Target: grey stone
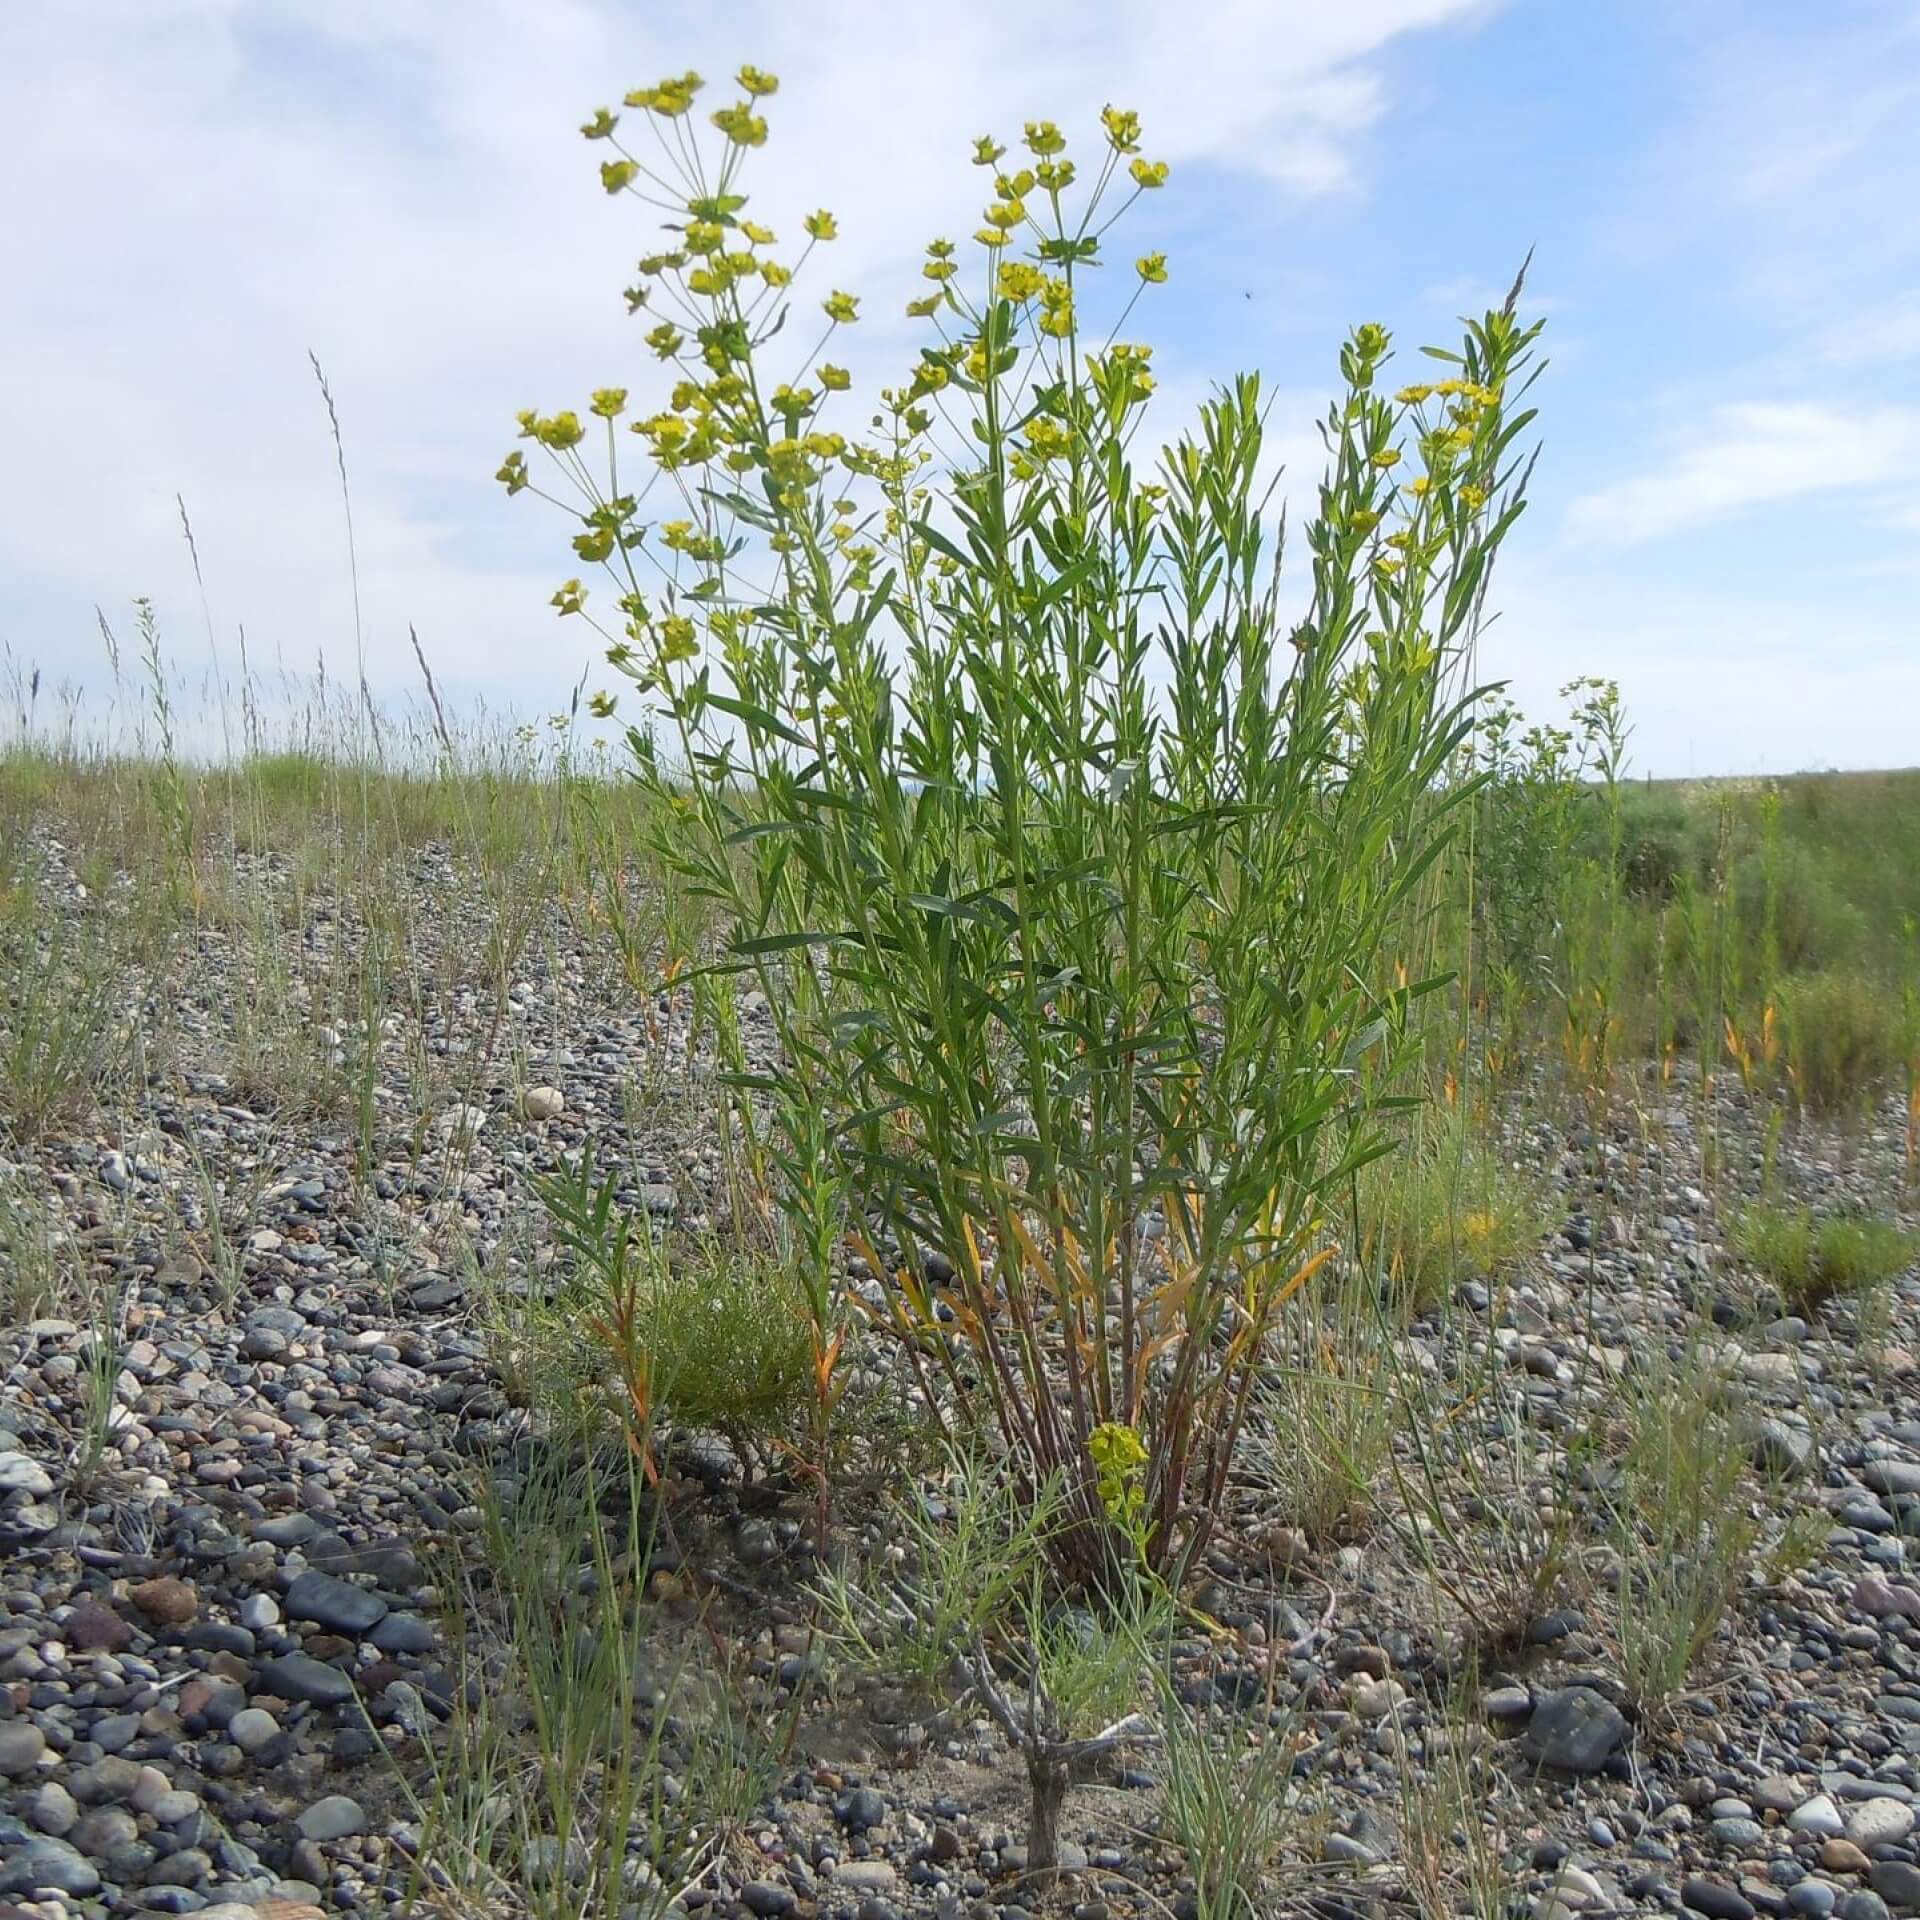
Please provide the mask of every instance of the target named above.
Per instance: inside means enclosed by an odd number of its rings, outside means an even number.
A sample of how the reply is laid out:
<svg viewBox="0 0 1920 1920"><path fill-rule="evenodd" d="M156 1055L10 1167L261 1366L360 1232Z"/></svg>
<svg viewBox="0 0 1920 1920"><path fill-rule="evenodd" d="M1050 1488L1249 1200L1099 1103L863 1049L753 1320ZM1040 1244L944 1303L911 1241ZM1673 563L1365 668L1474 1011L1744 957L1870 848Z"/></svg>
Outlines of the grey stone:
<svg viewBox="0 0 1920 1920"><path fill-rule="evenodd" d="M1870 1870L1869 1878L1872 1889L1886 1901L1890 1908L1900 1912L1920 1912L1920 1866L1898 1859L1876 1861Z"/></svg>
<svg viewBox="0 0 1920 1920"><path fill-rule="evenodd" d="M296 1653L261 1662L259 1673L263 1688L282 1698L317 1705L333 1705L345 1703L354 1697L354 1686L348 1675L307 1655Z"/></svg>
<svg viewBox="0 0 1920 1920"><path fill-rule="evenodd" d="M888 1809L884 1796L872 1787L858 1787L847 1795L840 1808L840 1820L850 1831L859 1832L878 1827L886 1821Z"/></svg>
<svg viewBox="0 0 1920 1920"><path fill-rule="evenodd" d="M27 1720L0 1722L0 1776L22 1779L36 1770L47 1745L45 1737L39 1728Z"/></svg>
<svg viewBox="0 0 1920 1920"><path fill-rule="evenodd" d="M1595 1689L1576 1685L1543 1696L1536 1706L1521 1742L1524 1751L1540 1765L1572 1773L1597 1773L1625 1747L1630 1731L1624 1716Z"/></svg>
<svg viewBox="0 0 1920 1920"><path fill-rule="evenodd" d="M1737 1889L1720 1882L1696 1876L1683 1882L1681 1897L1683 1905L1692 1911L1706 1916L1706 1920L1754 1920L1755 1908Z"/></svg>
<svg viewBox="0 0 1920 1920"><path fill-rule="evenodd" d="M420 1654L432 1651L439 1642L431 1624L416 1614L389 1612L374 1628L367 1638L379 1651L395 1654Z"/></svg>
<svg viewBox="0 0 1920 1920"><path fill-rule="evenodd" d="M286 1611L292 1619L311 1621L337 1633L359 1637L385 1619L389 1605L379 1594L352 1585L330 1574L309 1568L297 1575L285 1594Z"/></svg>
<svg viewBox="0 0 1920 1920"><path fill-rule="evenodd" d="M98 1892L102 1883L98 1869L73 1846L63 1839L43 1835L30 1840L0 1861L0 1892L24 1894L53 1891L85 1899Z"/></svg>
<svg viewBox="0 0 1920 1920"><path fill-rule="evenodd" d="M53 1493L53 1481L45 1468L28 1456L18 1451L0 1451L0 1494L23 1493L32 1498L39 1498Z"/></svg>
<svg viewBox="0 0 1920 1920"><path fill-rule="evenodd" d="M367 1817L360 1804L348 1796L335 1794L325 1797L309 1806L299 1815L296 1823L303 1837L317 1843L362 1834L366 1829Z"/></svg>
<svg viewBox="0 0 1920 1920"><path fill-rule="evenodd" d="M226 1729L229 1738L246 1754L255 1754L279 1737L281 1730L278 1722L270 1712L257 1707L249 1707L236 1714Z"/></svg>
<svg viewBox="0 0 1920 1920"><path fill-rule="evenodd" d="M1781 1478L1795 1477L1805 1472L1811 1461L1813 1450L1811 1435L1801 1428L1777 1419L1766 1419L1755 1429L1750 1444L1751 1459L1758 1471Z"/></svg>
<svg viewBox="0 0 1920 1920"><path fill-rule="evenodd" d="M80 1817L78 1806L68 1789L58 1781L48 1780L43 1783L27 1801L27 1818L41 1832L58 1837L67 1835Z"/></svg>
<svg viewBox="0 0 1920 1920"><path fill-rule="evenodd" d="M1901 1800L1885 1796L1879 1796L1865 1801L1851 1811L1845 1822L1845 1837L1864 1850L1900 1841L1913 1831L1915 1820L1912 1809Z"/></svg>
<svg viewBox="0 0 1920 1920"><path fill-rule="evenodd" d="M96 1807L84 1814L70 1831L71 1843L94 1859L107 1857L139 1839L139 1826L135 1815L124 1806L112 1805Z"/></svg>
<svg viewBox="0 0 1920 1920"><path fill-rule="evenodd" d="M1821 1794L1806 1801L1789 1814L1787 1824L1791 1831L1826 1838L1838 1836L1845 1831L1845 1823L1831 1795Z"/></svg>

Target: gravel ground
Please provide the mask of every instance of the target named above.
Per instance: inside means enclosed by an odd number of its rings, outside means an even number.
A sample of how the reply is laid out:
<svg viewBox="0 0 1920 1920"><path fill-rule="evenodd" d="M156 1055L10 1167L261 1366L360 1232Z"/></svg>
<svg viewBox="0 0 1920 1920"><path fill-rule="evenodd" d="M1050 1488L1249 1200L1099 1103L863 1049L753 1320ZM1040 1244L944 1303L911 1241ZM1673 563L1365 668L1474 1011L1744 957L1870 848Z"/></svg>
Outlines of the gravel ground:
<svg viewBox="0 0 1920 1920"><path fill-rule="evenodd" d="M526 1180L591 1141L635 1207L685 1226L716 1210L722 1160L678 1001L637 1008L559 915L528 944L504 1009L463 984L381 1038L374 1163L340 1114L301 1117L226 1072L232 1009L254 991L239 944L211 933L189 942L136 1012L177 1039L104 1120L43 1135L0 1168L0 1192L39 1214L59 1246L60 1302L0 1338L0 1915L184 1913L269 1919L426 1904L408 1870L425 1754L490 1656L460 1642L453 1594L480 1551L482 1486L513 1483L531 1436L488 1312L543 1288L552 1253ZM1557 1183L1561 1229L1509 1286L1476 1288L1401 1336L1393 1366L1451 1408L1425 1441L1478 1458L1512 1503L1497 1517L1450 1493L1450 1516L1515 1555L1571 1510L1566 1575L1532 1612L1506 1619L1494 1562L1425 1535L1456 1594L1437 1594L1404 1514L1344 1543L1295 1535L1249 1485L1209 1563L1201 1605L1223 1631L1175 1647L1177 1687L1225 1731L1270 1714L1293 1744L1300 1809L1267 1893L1272 1912L1371 1913L1469 1900L1471 1847L1422 1839L1447 1778L1497 1841L1504 1871L1491 1903L1542 1919L1686 1909L1714 1920L1920 1912L1920 1594L1905 1542L1920 1538L1920 1285L1908 1274L1877 1329L1844 1307L1794 1318L1726 1261L1701 1175L1692 1091L1646 1082L1590 1130L1515 1110L1510 1148ZM1161 1814L1157 1751L1129 1750L1066 1803L1071 1873L1043 1894L1019 1881L1025 1777L985 1714L942 1718L869 1677L826 1684L806 1624L810 1495L742 1487L716 1448L682 1456L672 1544L653 1566L662 1665L692 1636L692 1599L761 1702L812 1685L765 1801L679 1898L688 1911L988 1917L1043 1906L1086 1919L1199 1911ZM1568 1436L1589 1428L1634 1366L1710 1327L1764 1490L1769 1538L1794 1514L1806 1564L1769 1578L1763 1553L1681 1697L1662 1715L1637 1714L1622 1681L1604 1538L1581 1514L1604 1490L1605 1459L1555 1473ZM1788 1193L1893 1206L1900 1190L1895 1114L1843 1141L1793 1127L1778 1155ZM1753 1190L1763 1128L1734 1087L1716 1109L1726 1191ZM841 1502L836 1552L881 1546L886 1522L856 1493ZM288 935L311 960L350 935L318 905Z"/></svg>

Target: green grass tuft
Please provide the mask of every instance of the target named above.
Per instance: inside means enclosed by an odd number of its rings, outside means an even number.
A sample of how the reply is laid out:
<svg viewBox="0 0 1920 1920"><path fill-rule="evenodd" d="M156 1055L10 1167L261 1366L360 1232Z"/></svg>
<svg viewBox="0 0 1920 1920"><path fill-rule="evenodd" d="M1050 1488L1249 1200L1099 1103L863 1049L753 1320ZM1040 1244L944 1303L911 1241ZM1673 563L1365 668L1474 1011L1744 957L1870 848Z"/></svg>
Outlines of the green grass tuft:
<svg viewBox="0 0 1920 1920"><path fill-rule="evenodd" d="M1732 1223L1731 1244L1739 1257L1765 1275L1795 1309L1812 1310L1833 1299L1858 1298L1882 1287L1920 1259L1920 1236L1885 1218L1862 1214L1817 1215L1809 1207L1787 1208L1763 1205L1747 1209Z"/></svg>

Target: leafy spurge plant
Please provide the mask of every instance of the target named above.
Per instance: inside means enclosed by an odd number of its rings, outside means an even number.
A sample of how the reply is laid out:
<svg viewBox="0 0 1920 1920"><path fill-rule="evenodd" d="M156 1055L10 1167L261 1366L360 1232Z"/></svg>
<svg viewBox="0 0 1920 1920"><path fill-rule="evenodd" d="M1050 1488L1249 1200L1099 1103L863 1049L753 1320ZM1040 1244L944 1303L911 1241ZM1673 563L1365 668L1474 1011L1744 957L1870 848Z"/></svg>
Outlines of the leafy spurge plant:
<svg viewBox="0 0 1920 1920"><path fill-rule="evenodd" d="M1030 1485L1060 1484L1068 1518L1049 1543L1064 1571L1100 1580L1135 1562L1177 1573L1209 1535L1272 1317L1326 1255L1322 1200L1384 1144L1373 1118L1408 1047L1407 1008L1430 985L1397 973L1395 942L1468 783L1445 779L1473 717L1458 669L1496 551L1521 509L1520 392L1536 335L1509 303L1474 323L1438 379L1387 392L1388 333L1363 325L1343 347L1301 606L1283 614L1259 380L1241 376L1204 405L1197 428L1156 455L1141 430L1154 382L1151 348L1120 336L1140 295L1167 275L1162 254L1140 257L1111 330L1090 323L1114 218L1167 173L1141 154L1137 116L1111 109L1084 170L1050 121L1028 126L1023 157L980 141L993 192L971 240L926 249L928 343L901 382L857 403L836 337L860 317L852 293L802 299L798 277L837 226L817 213L796 256L748 218L741 162L762 141L771 76L743 69L744 102L716 113L717 158L690 131L697 75L630 94L647 137L603 110L583 130L616 150L603 183L661 214L673 232L627 294L669 376L660 405L604 389L587 414L522 415L546 474L509 455L502 482L566 506L583 568L554 604L595 624L646 708L629 737L671 870L730 923L718 966L757 976L779 1031L778 1059L741 1090L787 1127L820 1115L856 1254L824 1320L855 1295L908 1346L928 1400L987 1415ZM1095 1435L1125 1430L1145 1453L1116 1515ZM814 1167L814 1141L792 1140L781 1159Z"/></svg>

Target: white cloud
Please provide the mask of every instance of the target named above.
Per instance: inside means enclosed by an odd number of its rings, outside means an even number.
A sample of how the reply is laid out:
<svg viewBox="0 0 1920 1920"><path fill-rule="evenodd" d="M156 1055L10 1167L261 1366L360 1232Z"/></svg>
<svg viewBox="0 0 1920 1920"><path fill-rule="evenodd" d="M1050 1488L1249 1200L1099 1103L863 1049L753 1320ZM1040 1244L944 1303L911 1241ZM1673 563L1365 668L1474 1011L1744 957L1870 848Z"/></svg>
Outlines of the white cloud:
<svg viewBox="0 0 1920 1920"><path fill-rule="evenodd" d="M1920 709L1920 668L1902 595L1892 592L1871 608L1843 609L1819 598L1820 582L1783 581L1779 593L1735 583L1685 588L1610 566L1579 567L1564 556L1522 550L1502 559L1492 596L1502 612L1481 644L1481 678L1504 681L1525 712L1542 718L1560 714L1559 688L1577 675L1596 674L1618 680L1631 726L1630 769L1662 777L1791 772L1821 767L1900 767L1920 759L1912 718Z"/></svg>
<svg viewBox="0 0 1920 1920"><path fill-rule="evenodd" d="M773 140L754 179L775 224L816 203L836 208L845 236L820 282L866 293L865 365L896 365L906 342L897 314L926 237L975 225L983 181L965 162L973 135L1051 113L1078 135L1107 98L1141 109L1152 154L1231 170L1292 196L1350 190L1361 175L1360 141L1385 104L1376 56L1402 34L1484 14L1484 0L1219 0L1175 10L1140 0L1040 12L995 0L960 13L863 1L660 14L572 0L279 0L75 0L0 14L0 113L33 174L12 194L0 362L9 368L13 458L0 475L0 637L58 669L91 649L90 603L153 592L182 644L200 625L173 502L179 490L191 509L222 635L244 619L256 650L306 664L323 647L336 673L354 650L337 481L305 350L317 349L339 398L353 484L372 673L388 682L410 676L409 619L449 682L545 687L570 676L584 641L544 609L568 529L489 485L516 407L565 405L607 379L642 378L643 350L616 297L650 232L600 196L576 124L595 103L689 63L719 78L748 57L782 73Z"/></svg>
<svg viewBox="0 0 1920 1920"><path fill-rule="evenodd" d="M1578 497L1568 509L1567 532L1578 537L1625 544L1649 540L1731 516L1749 508L1808 495L1881 486L1912 472L1920 456L1920 409L1898 406L1847 409L1808 402L1747 402L1720 406L1709 423L1648 471Z"/></svg>
<svg viewBox="0 0 1920 1920"><path fill-rule="evenodd" d="M1827 358L1842 365L1873 366L1920 357L1920 291L1909 291L1840 317L1832 325L1822 346Z"/></svg>

